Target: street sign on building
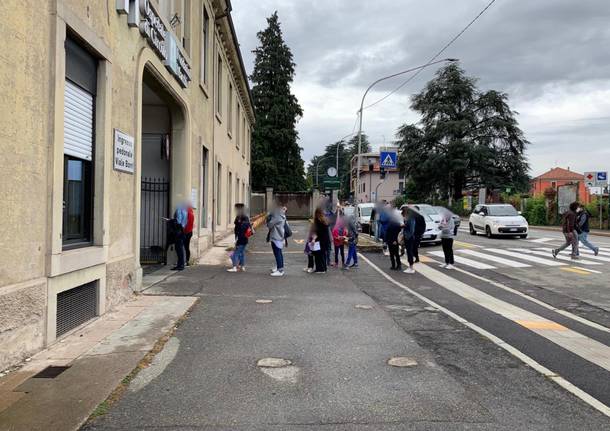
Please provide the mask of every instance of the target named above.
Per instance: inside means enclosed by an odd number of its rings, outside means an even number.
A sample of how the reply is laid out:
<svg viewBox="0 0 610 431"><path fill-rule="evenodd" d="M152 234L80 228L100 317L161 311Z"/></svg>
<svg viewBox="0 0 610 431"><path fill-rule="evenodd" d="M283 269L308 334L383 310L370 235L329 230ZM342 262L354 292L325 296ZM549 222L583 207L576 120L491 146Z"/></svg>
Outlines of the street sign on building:
<svg viewBox="0 0 610 431"><path fill-rule="evenodd" d="M397 152L395 151L381 151L380 154L380 167L385 169L390 168L396 168L397 166Z"/></svg>

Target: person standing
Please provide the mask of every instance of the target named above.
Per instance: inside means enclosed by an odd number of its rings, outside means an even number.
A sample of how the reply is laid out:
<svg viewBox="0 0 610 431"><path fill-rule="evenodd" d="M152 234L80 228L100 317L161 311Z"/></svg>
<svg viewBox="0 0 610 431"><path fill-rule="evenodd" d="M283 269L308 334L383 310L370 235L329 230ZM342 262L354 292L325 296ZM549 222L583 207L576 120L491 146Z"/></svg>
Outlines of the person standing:
<svg viewBox="0 0 610 431"><path fill-rule="evenodd" d="M455 269L454 264L454 256L453 247L455 232L455 223L450 213L446 213L442 214L442 219L439 226L441 232L440 234L442 247L444 255L445 260L445 264L440 266L444 268L451 270Z"/></svg>
<svg viewBox="0 0 610 431"><path fill-rule="evenodd" d="M426 231L426 223L425 219L422 214L415 210L412 210L411 212L415 221L415 227L413 247L414 263L420 263L419 254L419 250L423 236Z"/></svg>
<svg viewBox="0 0 610 431"><path fill-rule="evenodd" d="M308 261L307 267L303 268L305 272L310 273L314 272L315 268L314 253L313 251L314 245L315 232L313 223L310 223L307 235L304 249L304 253L306 254Z"/></svg>
<svg viewBox="0 0 610 431"><path fill-rule="evenodd" d="M327 251L330 246L330 239L328 222L321 208L317 208L314 214L314 236L313 240L314 244L313 251L316 269L315 268L315 273L327 273Z"/></svg>
<svg viewBox="0 0 610 431"><path fill-rule="evenodd" d="M347 231L344 226L344 219L342 216L338 216L336 221L335 226L332 231L332 236L334 248L334 260L335 266L339 267L339 253L341 256L341 267L345 269L345 254L344 249L345 241L347 237Z"/></svg>
<svg viewBox="0 0 610 431"><path fill-rule="evenodd" d="M576 211L580 205L576 202L570 204L568 211L565 212L562 219L562 229L565 239L564 244L558 248L552 250L553 257L556 258L558 254L569 246L571 246L571 258L575 260L579 259L579 251L578 247L579 243L576 222L577 216Z"/></svg>
<svg viewBox="0 0 610 431"><path fill-rule="evenodd" d="M194 210L190 202L187 207L187 220L186 225L184 228L184 240L185 258L185 262L186 266L190 266L190 259L191 255L190 248L190 242L193 234L194 222L195 217L194 214Z"/></svg>
<svg viewBox="0 0 610 431"><path fill-rule="evenodd" d="M591 215L587 209L581 204L577 210L577 215L576 224L578 235L578 239L581 243L592 251L596 257L599 253L599 248L591 243L588 238L590 231L590 221Z"/></svg>
<svg viewBox="0 0 610 431"><path fill-rule="evenodd" d="M175 240L174 244L177 257L177 264L170 270L179 271L184 270L185 264L185 230L188 220L188 216L187 205L183 202L179 202L174 213L175 226L176 230L175 235Z"/></svg>
<svg viewBox="0 0 610 431"><path fill-rule="evenodd" d="M245 262L246 264L245 255L247 246L249 241L249 237L254 233L249 219L245 212L243 204L236 204L235 206L237 215L234 221L235 248L231 258L233 267L227 270L229 272L245 271Z"/></svg>
<svg viewBox="0 0 610 431"><path fill-rule="evenodd" d="M403 272L407 274L414 274L415 272L413 267L414 263L414 249L416 241L416 223L415 212L407 207L404 207L402 212L404 219L403 230L402 228L403 238L409 266Z"/></svg>
<svg viewBox="0 0 610 431"><path fill-rule="evenodd" d="M358 229L356 220L355 215L351 215L348 219L347 225L348 247L348 253L347 258L345 264L347 268L358 267L357 247L358 239Z"/></svg>
<svg viewBox="0 0 610 431"><path fill-rule="evenodd" d="M267 218L268 240L271 244L272 249L275 259L276 265L271 272L271 276L276 277L284 276L284 267L283 250L286 239L286 221L285 208L276 208Z"/></svg>
<svg viewBox="0 0 610 431"><path fill-rule="evenodd" d="M391 262L391 270L401 270L402 268L400 257L400 247L398 241L398 237L401 230L400 216L396 220L396 217L392 217L392 215L388 214L388 221L387 221L384 235L384 239L388 249Z"/></svg>
<svg viewBox="0 0 610 431"><path fill-rule="evenodd" d="M381 210L378 219L377 228L379 233L377 234L383 243L383 251L385 255L387 250L388 241L385 241L385 237L388 226L390 222L391 213L391 209L389 205L385 205Z"/></svg>

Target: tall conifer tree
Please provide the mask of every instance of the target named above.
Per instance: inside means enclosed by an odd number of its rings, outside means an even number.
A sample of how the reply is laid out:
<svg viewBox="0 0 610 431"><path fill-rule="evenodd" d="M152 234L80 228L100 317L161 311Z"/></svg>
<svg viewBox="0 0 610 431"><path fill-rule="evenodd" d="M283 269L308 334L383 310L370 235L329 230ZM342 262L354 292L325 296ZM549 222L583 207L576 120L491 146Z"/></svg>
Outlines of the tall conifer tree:
<svg viewBox="0 0 610 431"><path fill-rule="evenodd" d="M298 144L297 122L304 113L297 99L291 92L291 84L294 78L295 66L290 48L284 42L277 13L276 12L267 19L268 27L257 34L260 44L256 49L254 69L250 78L253 84L252 91L256 116L256 123L253 134L252 153L252 178L253 188L261 190L265 187L271 187L280 191L297 191L306 189L304 162L301 156L302 149Z"/></svg>

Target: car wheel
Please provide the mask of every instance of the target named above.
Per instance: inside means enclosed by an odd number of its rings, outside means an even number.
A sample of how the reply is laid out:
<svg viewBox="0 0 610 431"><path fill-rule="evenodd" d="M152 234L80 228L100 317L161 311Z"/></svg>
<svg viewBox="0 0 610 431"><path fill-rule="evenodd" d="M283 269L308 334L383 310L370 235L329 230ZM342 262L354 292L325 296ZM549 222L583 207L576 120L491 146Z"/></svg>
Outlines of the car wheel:
<svg viewBox="0 0 610 431"><path fill-rule="evenodd" d="M526 234L522 235L520 235L521 240L522 239L525 239L529 236Z"/></svg>
<svg viewBox="0 0 610 431"><path fill-rule="evenodd" d="M470 223L469 226L470 234L473 235L477 235L477 233L472 223Z"/></svg>
<svg viewBox="0 0 610 431"><path fill-rule="evenodd" d="M486 226L486 235L488 238L492 238L493 236L491 230L489 226Z"/></svg>

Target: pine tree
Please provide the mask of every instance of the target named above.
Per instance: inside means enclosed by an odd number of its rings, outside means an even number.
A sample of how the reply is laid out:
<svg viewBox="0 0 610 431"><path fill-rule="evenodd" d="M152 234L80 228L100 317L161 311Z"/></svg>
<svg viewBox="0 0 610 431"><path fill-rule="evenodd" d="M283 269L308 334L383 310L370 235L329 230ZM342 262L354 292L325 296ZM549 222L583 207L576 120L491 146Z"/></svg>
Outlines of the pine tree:
<svg viewBox="0 0 610 431"><path fill-rule="evenodd" d="M252 91L256 116L256 122L253 134L252 151L252 178L253 188L260 190L270 186L279 191L293 191L304 190L306 186L304 171L304 162L301 156L302 149L298 144L297 122L303 114L302 109L290 88L294 78L295 66L290 48L284 42L277 13L277 11L267 19L268 27L257 34L260 44L256 49L254 69L250 78L253 84Z"/></svg>

